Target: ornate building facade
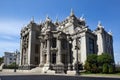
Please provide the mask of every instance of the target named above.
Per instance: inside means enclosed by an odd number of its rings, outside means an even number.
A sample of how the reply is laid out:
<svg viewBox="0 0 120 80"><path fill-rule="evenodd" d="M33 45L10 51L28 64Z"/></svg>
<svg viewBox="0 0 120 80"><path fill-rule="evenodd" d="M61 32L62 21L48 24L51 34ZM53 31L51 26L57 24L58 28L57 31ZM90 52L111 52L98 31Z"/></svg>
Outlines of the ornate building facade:
<svg viewBox="0 0 120 80"><path fill-rule="evenodd" d="M85 18L81 17L82 18L77 18L73 12L72 10L70 14L65 20L61 21L63 22L58 22L58 19L57 21L53 23L51 19L48 17L45 18L47 19L43 22L39 24L35 23L34 20L31 20L30 23L21 30L21 45L20 64L21 68L28 69L30 69L34 67L40 68L44 71L53 70L58 71L56 70L60 69L64 71L70 70L74 70L74 64L75 66L77 59L79 63L84 64L88 54L97 54L99 55L103 53L109 53L113 58L114 60L113 49L113 42L112 35L110 32L106 32L100 22L98 23L97 28L95 31L92 31L86 24Z"/></svg>

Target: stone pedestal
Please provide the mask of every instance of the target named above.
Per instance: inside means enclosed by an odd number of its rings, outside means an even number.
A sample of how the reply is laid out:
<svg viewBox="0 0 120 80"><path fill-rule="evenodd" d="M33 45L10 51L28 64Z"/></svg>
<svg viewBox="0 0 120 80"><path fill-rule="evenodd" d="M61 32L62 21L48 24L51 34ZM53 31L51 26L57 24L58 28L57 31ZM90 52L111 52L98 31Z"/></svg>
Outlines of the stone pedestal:
<svg viewBox="0 0 120 80"><path fill-rule="evenodd" d="M47 74L55 74L55 71L53 70L49 70L48 69Z"/></svg>
<svg viewBox="0 0 120 80"><path fill-rule="evenodd" d="M68 64L68 70L73 70L73 65L72 64Z"/></svg>
<svg viewBox="0 0 120 80"><path fill-rule="evenodd" d="M68 70L67 73L69 75L75 75L76 73L76 71L74 70L72 71Z"/></svg>
<svg viewBox="0 0 120 80"><path fill-rule="evenodd" d="M64 65L62 64L57 64L55 67L55 72L58 73L63 73L61 74L65 73L64 70Z"/></svg>

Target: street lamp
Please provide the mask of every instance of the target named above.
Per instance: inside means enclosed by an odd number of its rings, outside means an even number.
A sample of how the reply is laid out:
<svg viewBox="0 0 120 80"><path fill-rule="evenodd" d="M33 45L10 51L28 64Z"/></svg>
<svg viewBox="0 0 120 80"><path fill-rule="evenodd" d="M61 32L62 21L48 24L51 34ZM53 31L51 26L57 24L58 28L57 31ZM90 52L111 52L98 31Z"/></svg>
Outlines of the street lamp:
<svg viewBox="0 0 120 80"><path fill-rule="evenodd" d="M18 51L17 49L14 54L15 65L14 72L16 72L16 62Z"/></svg>
<svg viewBox="0 0 120 80"><path fill-rule="evenodd" d="M78 38L76 33L76 47L75 45L76 53L76 59L77 57L76 62L75 68L76 70L76 75L79 75L79 71L78 64L78 53L79 47L78 46L78 42L79 36Z"/></svg>

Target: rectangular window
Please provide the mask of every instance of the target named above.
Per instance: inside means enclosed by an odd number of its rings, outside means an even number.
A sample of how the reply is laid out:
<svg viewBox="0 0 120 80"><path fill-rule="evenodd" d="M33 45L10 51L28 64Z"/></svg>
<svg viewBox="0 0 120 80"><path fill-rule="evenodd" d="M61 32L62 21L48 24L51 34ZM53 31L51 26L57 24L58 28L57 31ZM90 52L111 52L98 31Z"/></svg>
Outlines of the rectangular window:
<svg viewBox="0 0 120 80"><path fill-rule="evenodd" d="M38 61L38 57L35 57L35 63L36 65L39 64Z"/></svg>
<svg viewBox="0 0 120 80"><path fill-rule="evenodd" d="M52 48L56 48L56 38L52 38Z"/></svg>
<svg viewBox="0 0 120 80"><path fill-rule="evenodd" d="M45 48L47 48L47 40L45 40Z"/></svg>
<svg viewBox="0 0 120 80"><path fill-rule="evenodd" d="M52 64L56 64L56 53L52 53Z"/></svg>
<svg viewBox="0 0 120 80"><path fill-rule="evenodd" d="M12 60L12 58L9 59Z"/></svg>
<svg viewBox="0 0 120 80"><path fill-rule="evenodd" d="M90 38L89 39L89 53L95 53L94 46L94 39Z"/></svg>
<svg viewBox="0 0 120 80"><path fill-rule="evenodd" d="M62 49L67 49L67 40L66 39L62 39L61 42Z"/></svg>

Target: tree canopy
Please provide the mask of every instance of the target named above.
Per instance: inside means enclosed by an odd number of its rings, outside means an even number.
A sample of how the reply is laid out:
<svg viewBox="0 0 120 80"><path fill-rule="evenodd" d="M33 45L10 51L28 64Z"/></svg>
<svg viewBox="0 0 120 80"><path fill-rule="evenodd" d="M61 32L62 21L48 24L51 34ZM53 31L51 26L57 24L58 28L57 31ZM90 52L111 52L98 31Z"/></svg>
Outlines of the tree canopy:
<svg viewBox="0 0 120 80"><path fill-rule="evenodd" d="M106 53L101 54L103 55L91 54L90 53L87 57L87 58L86 62L84 66L85 70L93 73L101 72L106 73L110 73L115 72L113 70L114 66L113 68L114 64L113 66L113 60L110 54Z"/></svg>

